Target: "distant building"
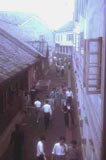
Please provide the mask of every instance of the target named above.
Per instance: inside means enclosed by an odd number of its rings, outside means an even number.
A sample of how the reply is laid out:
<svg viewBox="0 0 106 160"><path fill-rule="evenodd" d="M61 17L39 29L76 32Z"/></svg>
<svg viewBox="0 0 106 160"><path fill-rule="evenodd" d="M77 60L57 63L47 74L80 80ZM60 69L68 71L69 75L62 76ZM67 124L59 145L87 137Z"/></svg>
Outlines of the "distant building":
<svg viewBox="0 0 106 160"><path fill-rule="evenodd" d="M55 39L54 37L55 41L55 54L62 54L71 55L73 51L73 22L68 22L68 23L57 30L55 32L55 37L54 35Z"/></svg>
<svg viewBox="0 0 106 160"><path fill-rule="evenodd" d="M51 56L54 49L53 32L53 31L49 29L45 23L43 23L41 19L35 15L30 13L17 12L13 12L7 11L9 12L1 11L0 12L0 25L2 28L6 28L7 32L8 30L10 34L11 33L26 43L27 43L42 53L41 51L43 50L43 53L44 55L45 45L46 47L48 43L48 46L50 54Z"/></svg>

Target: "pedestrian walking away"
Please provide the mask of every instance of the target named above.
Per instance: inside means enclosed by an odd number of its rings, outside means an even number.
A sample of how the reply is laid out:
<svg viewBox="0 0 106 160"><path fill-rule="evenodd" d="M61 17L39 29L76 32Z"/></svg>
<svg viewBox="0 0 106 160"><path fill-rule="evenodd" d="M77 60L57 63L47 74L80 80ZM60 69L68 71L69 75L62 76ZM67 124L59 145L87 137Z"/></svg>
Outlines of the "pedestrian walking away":
<svg viewBox="0 0 106 160"><path fill-rule="evenodd" d="M66 96L65 92L66 92L64 88L63 91L60 98L61 98L61 106L62 108L65 104L66 106Z"/></svg>
<svg viewBox="0 0 106 160"><path fill-rule="evenodd" d="M36 122L37 123L39 123L40 118L41 106L41 102L39 98L37 98L34 103L35 109Z"/></svg>
<svg viewBox="0 0 106 160"><path fill-rule="evenodd" d="M64 118L65 125L68 129L69 127L69 112L67 108L67 107L66 103L64 106L63 104L63 108Z"/></svg>
<svg viewBox="0 0 106 160"><path fill-rule="evenodd" d="M50 104L48 104L48 100L46 100L45 103L42 108L44 113L44 120L45 130L47 130L49 126L50 122L50 118L52 115L52 109Z"/></svg>
<svg viewBox="0 0 106 160"><path fill-rule="evenodd" d="M72 105L72 103L70 106L70 102L67 102L66 106L68 113L70 116L72 125L76 124L74 122L74 109Z"/></svg>
<svg viewBox="0 0 106 160"><path fill-rule="evenodd" d="M65 138L66 137L62 136L59 138L59 142L55 143L53 147L52 154L52 160L65 160L66 159L66 155L68 151L68 147L66 143L65 142Z"/></svg>
<svg viewBox="0 0 106 160"><path fill-rule="evenodd" d="M61 65L61 77L65 76L64 75L65 69L64 65Z"/></svg>
<svg viewBox="0 0 106 160"><path fill-rule="evenodd" d="M29 110L30 102L30 95L28 91L27 90L24 94L24 111L26 114Z"/></svg>
<svg viewBox="0 0 106 160"><path fill-rule="evenodd" d="M37 153L36 154L37 160L46 160L46 157L44 149L45 140L46 140L45 136L41 136L38 141L37 144Z"/></svg>
<svg viewBox="0 0 106 160"><path fill-rule="evenodd" d="M66 100L71 103L69 104L71 105L73 97L73 93L71 89L72 88L68 88L68 90L66 90Z"/></svg>

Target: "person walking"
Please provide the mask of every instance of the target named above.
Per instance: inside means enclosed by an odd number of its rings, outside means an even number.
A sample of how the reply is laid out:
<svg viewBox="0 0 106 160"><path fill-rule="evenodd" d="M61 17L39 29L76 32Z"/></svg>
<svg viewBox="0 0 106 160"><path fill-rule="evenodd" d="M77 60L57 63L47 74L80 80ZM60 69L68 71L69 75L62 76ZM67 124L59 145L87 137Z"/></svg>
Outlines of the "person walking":
<svg viewBox="0 0 106 160"><path fill-rule="evenodd" d="M27 113L30 105L30 95L28 91L27 90L24 94L24 112Z"/></svg>
<svg viewBox="0 0 106 160"><path fill-rule="evenodd" d="M66 106L68 113L68 115L70 115L72 125L74 126L75 125L74 118L74 109L72 105L71 103L70 105L70 101L68 102L67 102Z"/></svg>
<svg viewBox="0 0 106 160"><path fill-rule="evenodd" d="M38 141L37 144L37 153L36 154L37 160L46 160L46 158L44 148L44 144L46 139L45 136L41 136Z"/></svg>
<svg viewBox="0 0 106 160"><path fill-rule="evenodd" d="M71 89L72 88L68 88L66 91L66 100L71 103L69 104L71 105L73 97L73 93Z"/></svg>
<svg viewBox="0 0 106 160"><path fill-rule="evenodd" d="M68 151L68 147L66 143L65 142L65 138L66 137L62 136L59 138L59 142L55 143L53 147L52 154L52 160L65 160L66 155Z"/></svg>
<svg viewBox="0 0 106 160"><path fill-rule="evenodd" d="M51 98L54 105L55 106L56 94L56 88L53 88L50 92L49 97Z"/></svg>
<svg viewBox="0 0 106 160"><path fill-rule="evenodd" d="M45 103L42 108L44 113L44 120L45 130L47 130L49 126L50 120L51 115L52 117L52 110L51 106L48 102L48 100L46 100Z"/></svg>
<svg viewBox="0 0 106 160"><path fill-rule="evenodd" d="M69 127L69 112L67 108L67 105L65 103L62 108L63 113L64 115L64 119L65 125L68 129Z"/></svg>
<svg viewBox="0 0 106 160"><path fill-rule="evenodd" d="M63 77L64 76L65 68L63 64L61 66L61 77Z"/></svg>
<svg viewBox="0 0 106 160"><path fill-rule="evenodd" d="M66 103L66 96L65 92L66 92L64 88L61 94L61 98L60 96L61 100L61 107L63 108L64 105L65 107Z"/></svg>
<svg viewBox="0 0 106 160"><path fill-rule="evenodd" d="M40 116L41 106L41 102L39 98L37 98L34 103L35 109L36 119L36 123L39 123Z"/></svg>

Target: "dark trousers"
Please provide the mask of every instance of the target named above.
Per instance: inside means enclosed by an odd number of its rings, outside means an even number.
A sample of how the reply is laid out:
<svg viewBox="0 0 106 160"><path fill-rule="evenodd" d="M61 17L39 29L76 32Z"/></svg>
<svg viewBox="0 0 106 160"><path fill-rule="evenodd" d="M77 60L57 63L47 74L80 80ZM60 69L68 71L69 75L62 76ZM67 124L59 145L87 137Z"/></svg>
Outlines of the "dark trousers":
<svg viewBox="0 0 106 160"><path fill-rule="evenodd" d="M72 97L68 97L67 100L67 101L71 106L72 104Z"/></svg>
<svg viewBox="0 0 106 160"><path fill-rule="evenodd" d="M50 121L50 113L44 113L44 121L45 129L48 129Z"/></svg>
<svg viewBox="0 0 106 160"><path fill-rule="evenodd" d="M69 114L68 113L64 113L64 118L65 126L68 127L69 127Z"/></svg>
<svg viewBox="0 0 106 160"><path fill-rule="evenodd" d="M37 160L44 160L44 155L39 155L41 156L37 157Z"/></svg>
<svg viewBox="0 0 106 160"><path fill-rule="evenodd" d="M40 117L40 109L38 108L35 109L36 121L39 121Z"/></svg>
<svg viewBox="0 0 106 160"><path fill-rule="evenodd" d="M60 156L54 155L54 160L65 160L66 159L64 154L62 157L60 154Z"/></svg>
<svg viewBox="0 0 106 160"><path fill-rule="evenodd" d="M69 112L70 116L72 125L76 124L74 122L74 111L72 110L70 111Z"/></svg>
<svg viewBox="0 0 106 160"><path fill-rule="evenodd" d="M61 75L63 78L64 74L64 70L61 70Z"/></svg>

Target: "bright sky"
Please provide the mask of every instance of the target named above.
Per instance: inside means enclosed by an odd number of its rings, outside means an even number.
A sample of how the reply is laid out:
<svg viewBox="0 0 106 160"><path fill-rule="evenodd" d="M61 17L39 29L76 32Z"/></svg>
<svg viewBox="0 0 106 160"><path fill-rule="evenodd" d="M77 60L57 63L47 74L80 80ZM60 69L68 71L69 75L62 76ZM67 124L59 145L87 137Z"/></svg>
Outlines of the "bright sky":
<svg viewBox="0 0 106 160"><path fill-rule="evenodd" d="M72 19L73 7L73 0L0 0L0 11L16 11L29 12L33 12L37 14L40 17L53 29L62 25L68 21L70 21Z"/></svg>

